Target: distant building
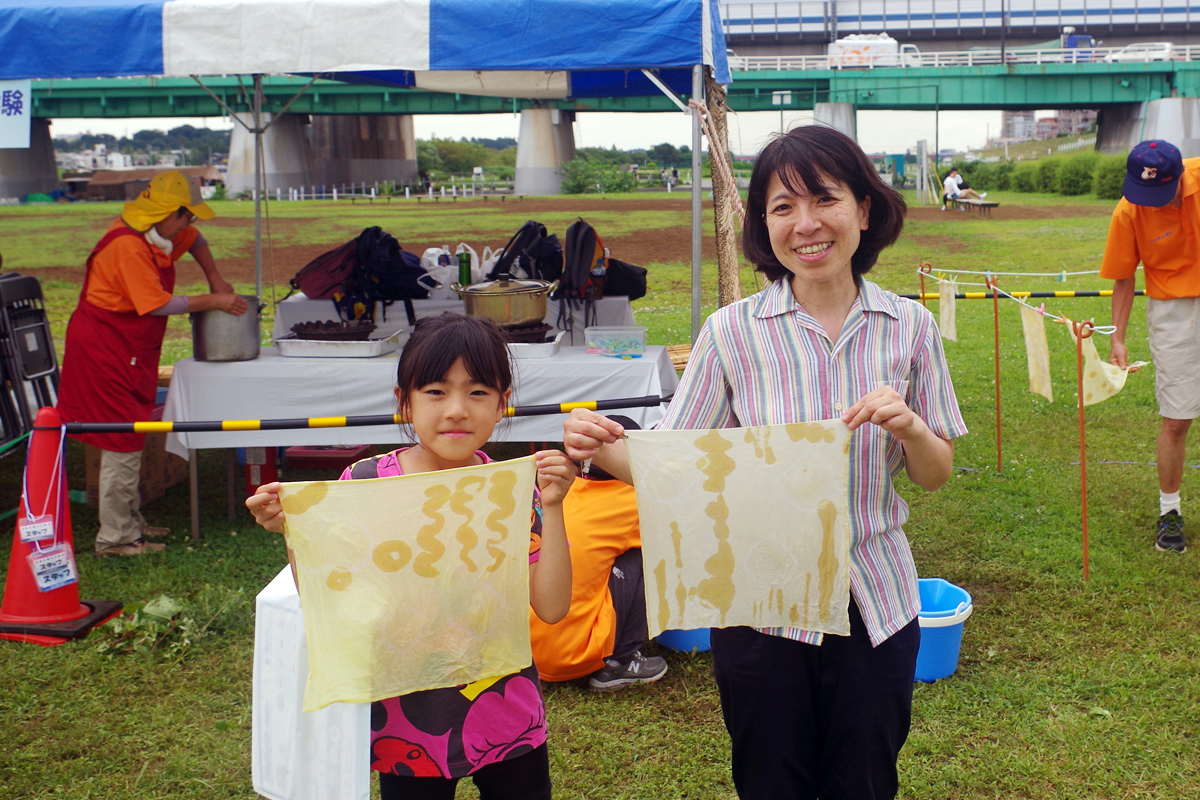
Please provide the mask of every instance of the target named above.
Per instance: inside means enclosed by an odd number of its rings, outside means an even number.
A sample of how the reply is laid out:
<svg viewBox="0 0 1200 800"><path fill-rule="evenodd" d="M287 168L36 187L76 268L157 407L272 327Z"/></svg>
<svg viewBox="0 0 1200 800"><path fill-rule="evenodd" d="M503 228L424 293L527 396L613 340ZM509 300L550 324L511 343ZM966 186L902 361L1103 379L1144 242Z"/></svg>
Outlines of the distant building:
<svg viewBox="0 0 1200 800"><path fill-rule="evenodd" d="M1004 110L1002 114L1002 133L1001 138L1013 142L1027 141L1036 137L1036 125L1035 112L1031 110L1027 111L1018 111Z"/></svg>
<svg viewBox="0 0 1200 800"><path fill-rule="evenodd" d="M1076 134L1088 132L1096 122L1098 114L1097 110L1084 109L1082 110L1058 110L1057 114L1059 133Z"/></svg>
<svg viewBox="0 0 1200 800"><path fill-rule="evenodd" d="M143 169L111 170L97 170L91 175L84 189L82 176L72 176L77 185L75 191L92 200L108 200L127 201L133 199L148 186L151 179L166 168L147 168ZM179 167L178 171L189 177L194 177L200 180L203 195L205 187L223 181L224 177L216 167Z"/></svg>
<svg viewBox="0 0 1200 800"><path fill-rule="evenodd" d="M1035 131L1035 138L1039 140L1054 138L1059 134L1059 117L1048 117L1037 120Z"/></svg>

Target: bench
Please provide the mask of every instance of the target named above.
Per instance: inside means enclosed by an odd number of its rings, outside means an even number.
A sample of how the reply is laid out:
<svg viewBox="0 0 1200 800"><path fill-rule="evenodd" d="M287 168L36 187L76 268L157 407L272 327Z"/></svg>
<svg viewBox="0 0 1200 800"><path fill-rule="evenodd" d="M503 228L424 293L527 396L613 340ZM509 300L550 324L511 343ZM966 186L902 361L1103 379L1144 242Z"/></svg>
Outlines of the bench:
<svg viewBox="0 0 1200 800"><path fill-rule="evenodd" d="M982 217L990 217L992 208L999 206L999 202L995 201L975 199L961 199L947 198L946 203L948 207L960 207L964 210Z"/></svg>

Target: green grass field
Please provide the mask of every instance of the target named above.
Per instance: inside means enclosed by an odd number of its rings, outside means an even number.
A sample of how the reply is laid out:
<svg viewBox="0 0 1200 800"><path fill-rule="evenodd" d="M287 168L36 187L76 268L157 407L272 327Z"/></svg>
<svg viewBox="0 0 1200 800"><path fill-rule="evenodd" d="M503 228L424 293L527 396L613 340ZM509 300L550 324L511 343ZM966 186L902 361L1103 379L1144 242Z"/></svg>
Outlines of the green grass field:
<svg viewBox="0 0 1200 800"><path fill-rule="evenodd" d="M975 613L966 624L958 673L947 680L915 686L913 729L900 759L901 797L928 800L1003 798L1200 798L1200 533L1189 523L1193 551L1179 557L1154 551L1156 410L1153 367L1132 376L1122 394L1086 410L1091 579L1082 579L1080 470L1073 343L1062 325L1048 325L1055 401L1029 394L1019 310L1009 300L999 304L1003 469L997 470L992 302L960 301L957 342L944 343L969 434L957 442L955 474L948 486L931 495L899 479L913 511L907 528L921 576L941 576L971 591ZM201 459L204 540L187 542L188 489L178 485L146 508L147 517L176 531L166 554L139 559L95 561L89 554L97 522L94 510L72 505L83 597L141 602L166 593L184 605L173 631L136 624L118 635L101 627L84 640L53 649L0 641L0 798L250 798L250 683L254 595L286 561L281 538L256 529L244 511L235 523L225 521L224 455L204 450ZM584 684L545 685L557 798L726 800L733 797L727 747L708 656L667 652L671 672L658 684L609 695L590 693ZM900 242L884 254L871 277L893 292L917 292L917 264L929 260L936 268L1022 273L997 279L1006 290L1109 289L1095 274L1060 280L1031 274L1097 270L1112 203L1092 199L996 193L1003 206L1023 209L1022 219L979 220L960 214L913 213ZM6 268L51 275L44 288L60 335L79 288L57 268L78 264L115 212L115 205L2 210L0 240ZM279 204L274 246L338 243L368 224L425 226L421 238L435 240L464 225L464 208L322 208L318 225L311 207ZM650 264L650 294L634 307L653 344L684 343L689 325L687 253ZM622 212L616 196L599 230L653 230L687 225L673 212ZM1108 323L1107 298L1046 300L1053 314ZM5 510L16 506L23 450L0 460L0 499ZM1192 446L1182 489L1185 516L1200 516L1200 456ZM245 230L229 227L209 235L220 258L246 256ZM1128 338L1132 357L1148 359L1142 300L1137 301ZM525 219L489 209L485 227L501 240ZM81 451L70 447L67 471L72 488L83 488ZM544 221L561 229L574 217L571 198L560 198L561 213ZM705 263L705 313L715 305L715 267ZM246 218L248 204L227 203L217 210L224 216ZM175 338L170 361L188 354L186 335ZM327 477L319 473L292 472L288 479ZM755 280L745 268L742 285L752 292Z"/></svg>

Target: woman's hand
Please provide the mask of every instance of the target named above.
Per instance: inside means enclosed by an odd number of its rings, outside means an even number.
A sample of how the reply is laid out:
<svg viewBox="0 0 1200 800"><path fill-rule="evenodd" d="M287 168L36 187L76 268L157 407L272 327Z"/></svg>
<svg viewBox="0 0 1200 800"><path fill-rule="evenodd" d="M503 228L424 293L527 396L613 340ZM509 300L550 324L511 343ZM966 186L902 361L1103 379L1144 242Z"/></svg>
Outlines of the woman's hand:
<svg viewBox="0 0 1200 800"><path fill-rule="evenodd" d="M279 501L278 492L280 488L280 482L272 482L258 487L255 494L246 499L245 504L253 515L257 524L272 532L280 533L284 532L284 524L285 516Z"/></svg>
<svg viewBox="0 0 1200 800"><path fill-rule="evenodd" d="M568 492L576 476L576 470L572 461L562 452L555 450L538 451L535 455L537 467L537 481L541 496L543 507L560 505Z"/></svg>
<svg viewBox="0 0 1200 800"><path fill-rule="evenodd" d="M591 410L573 409L564 424L564 445L568 456L578 461L594 458L604 444L610 444L618 441L624 432L623 426Z"/></svg>
<svg viewBox="0 0 1200 800"><path fill-rule="evenodd" d="M909 408L903 398L890 386L882 386L863 397L842 415L842 419L852 431L867 421L894 435L901 443L905 453L905 471L914 483L929 491L934 491L944 485L952 473L954 447L953 442L941 438L931 430L924 420Z"/></svg>
<svg viewBox="0 0 1200 800"><path fill-rule="evenodd" d="M911 436L919 429L925 427L923 421L907 405L904 399L891 386L881 386L860 399L843 414L841 418L851 431L867 422L874 424L889 432L902 441Z"/></svg>
<svg viewBox="0 0 1200 800"><path fill-rule="evenodd" d="M235 294L234 288L230 283L219 276L209 278L209 284L210 292L216 294Z"/></svg>
<svg viewBox="0 0 1200 800"><path fill-rule="evenodd" d="M248 304L246 300L236 294L228 293L216 293L212 295L214 299L214 307L231 314L239 316L244 314L248 309Z"/></svg>

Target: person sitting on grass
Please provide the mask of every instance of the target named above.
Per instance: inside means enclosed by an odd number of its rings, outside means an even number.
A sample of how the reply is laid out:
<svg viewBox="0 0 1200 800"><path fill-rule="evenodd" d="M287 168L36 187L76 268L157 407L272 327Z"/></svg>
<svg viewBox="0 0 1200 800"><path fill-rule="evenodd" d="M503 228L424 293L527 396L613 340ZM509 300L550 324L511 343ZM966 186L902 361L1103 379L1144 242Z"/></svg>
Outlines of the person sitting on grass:
<svg viewBox="0 0 1200 800"><path fill-rule="evenodd" d="M956 168L952 168L943 182L944 190L942 210L946 210L949 200L958 200L966 198L981 199L986 198L987 192L979 193L966 184Z"/></svg>
<svg viewBox="0 0 1200 800"><path fill-rule="evenodd" d="M552 626L530 613L531 641L535 664L543 681L567 681L588 677L591 689L612 692L632 685L653 683L665 675L668 663L661 657L641 655L640 648L647 642L647 625L638 512L635 489L593 466L586 475L576 478L562 504L572 568L572 599L566 618ZM639 428L629 417L615 415L608 417L628 430Z"/></svg>

